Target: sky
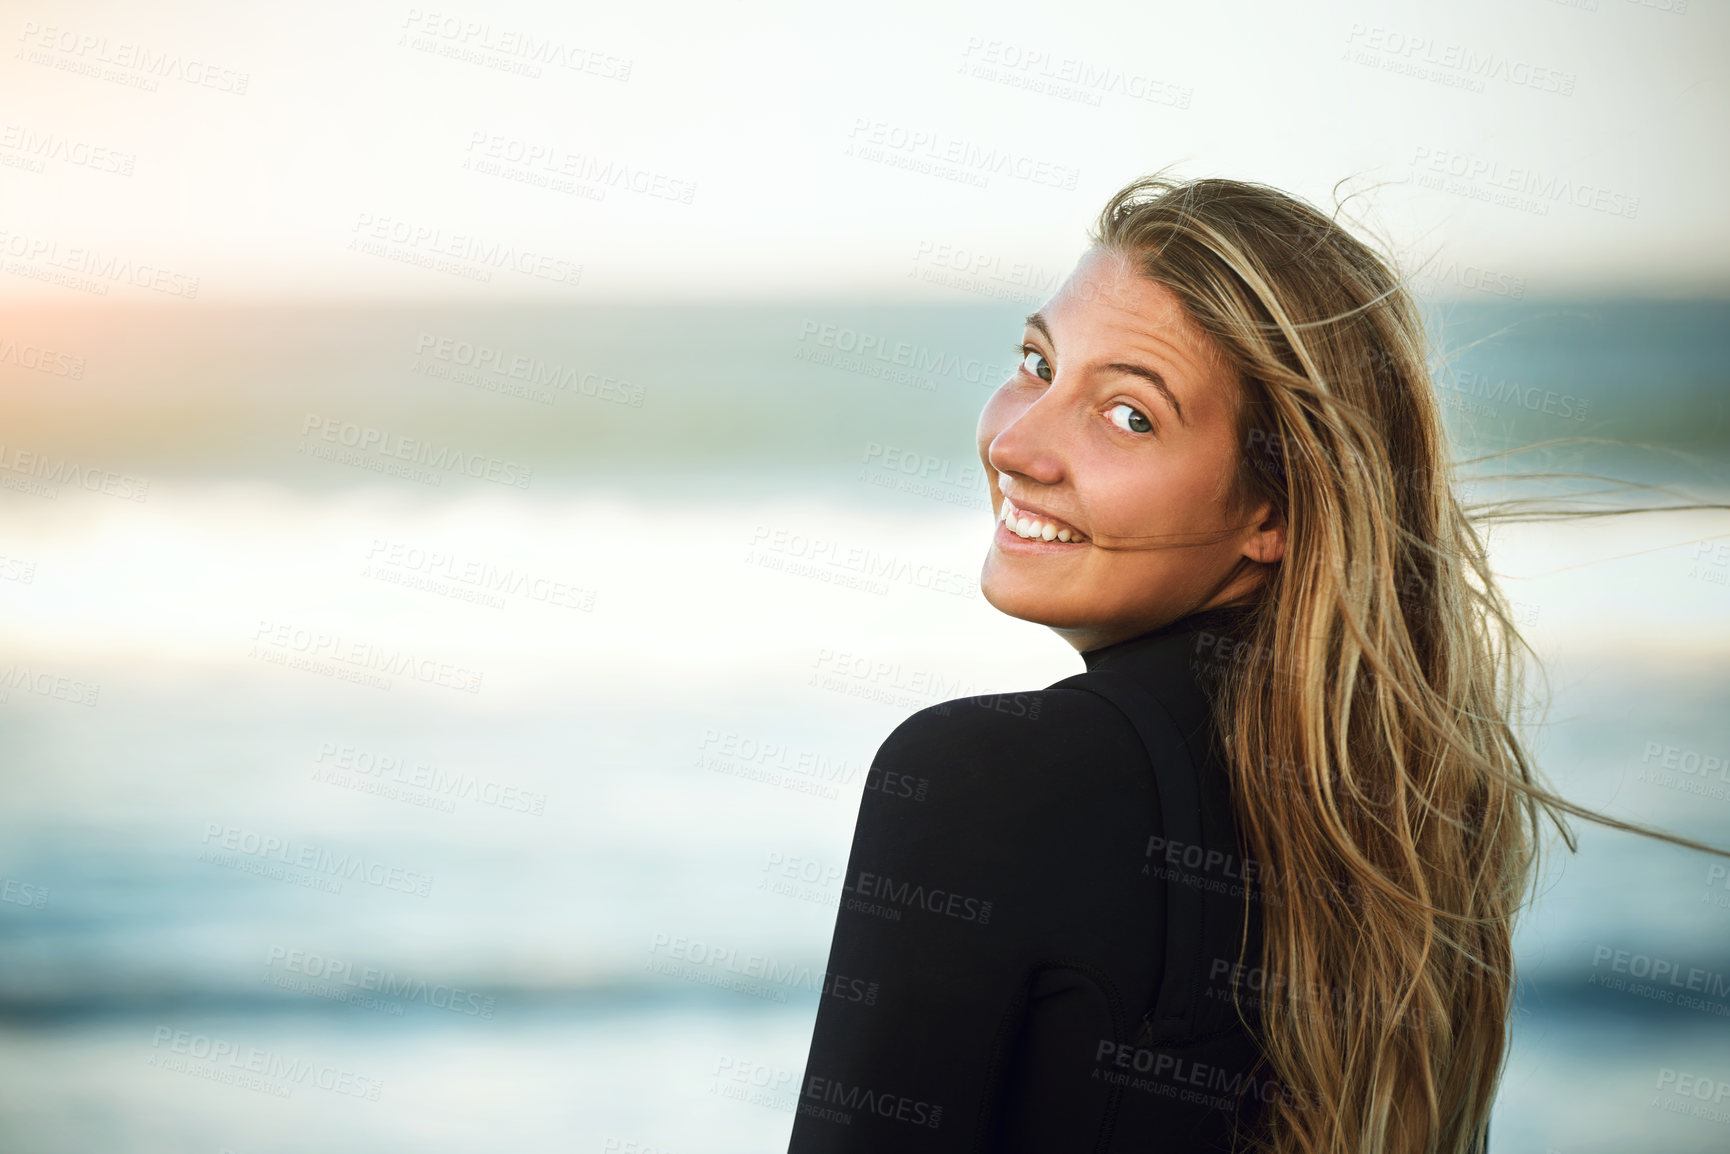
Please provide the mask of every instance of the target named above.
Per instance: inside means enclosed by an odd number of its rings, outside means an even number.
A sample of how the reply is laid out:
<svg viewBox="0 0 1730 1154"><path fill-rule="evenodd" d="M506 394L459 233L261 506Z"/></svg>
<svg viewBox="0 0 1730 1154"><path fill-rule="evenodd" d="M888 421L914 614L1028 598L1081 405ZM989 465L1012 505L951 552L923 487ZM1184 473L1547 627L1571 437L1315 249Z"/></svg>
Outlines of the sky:
<svg viewBox="0 0 1730 1154"><path fill-rule="evenodd" d="M520 1L427 6L311 0L293 7L195 3L5 2L0 29L10 46L0 80L0 299L48 302L378 298L735 299L867 296L918 299L1046 285L1074 264L1088 221L1122 183L1154 169L1264 181L1330 207L1337 188L1362 192L1349 209L1441 296L1720 295L1730 291L1730 213L1726 213L1729 13L1699 0L1473 0L1451 3L981 4L802 5L777 1L576 6Z"/></svg>

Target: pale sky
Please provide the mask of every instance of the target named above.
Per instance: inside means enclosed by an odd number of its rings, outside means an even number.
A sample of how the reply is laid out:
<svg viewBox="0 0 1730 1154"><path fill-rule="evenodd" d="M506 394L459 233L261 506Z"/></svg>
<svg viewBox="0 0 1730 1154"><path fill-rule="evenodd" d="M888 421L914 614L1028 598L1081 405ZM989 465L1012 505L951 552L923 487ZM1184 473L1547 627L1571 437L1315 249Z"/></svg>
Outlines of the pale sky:
<svg viewBox="0 0 1730 1154"><path fill-rule="evenodd" d="M1125 180L1158 167L1265 181L1325 204L1342 178L1361 186L1407 258L1438 253L1433 285L1451 296L1730 292L1730 213L1725 207L1730 20L1723 3L1684 0L1478 0L1451 4L1127 2L1085 9L1048 3L809 5L776 2L589 6L469 0L436 8L384 3L4 3L0 18L9 46L0 82L0 296L69 304L112 300L235 299L265 296L612 299L892 296L935 300L1042 294L1079 254L1085 223Z"/></svg>

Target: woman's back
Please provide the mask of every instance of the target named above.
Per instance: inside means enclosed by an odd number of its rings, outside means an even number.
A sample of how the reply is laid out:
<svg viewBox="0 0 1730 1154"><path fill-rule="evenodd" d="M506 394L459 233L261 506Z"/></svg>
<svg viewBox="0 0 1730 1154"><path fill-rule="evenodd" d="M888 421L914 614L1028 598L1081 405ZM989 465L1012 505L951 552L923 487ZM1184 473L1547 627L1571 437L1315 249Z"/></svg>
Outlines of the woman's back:
<svg viewBox="0 0 1730 1154"><path fill-rule="evenodd" d="M1255 877L1237 847L1228 783L1214 755L1210 703L1198 663L1239 616L1217 608L1084 655L1089 670L1037 693L959 699L920 712L893 731L876 756L861 806L790 1148L791 1154L867 1150L1024 1151L1161 1149L1227 1150L1234 1122L1251 1122L1273 1082L1232 1000L1238 990L1253 1024L1253 997L1240 979L1259 957L1259 906L1252 901L1245 949L1243 885Z"/></svg>

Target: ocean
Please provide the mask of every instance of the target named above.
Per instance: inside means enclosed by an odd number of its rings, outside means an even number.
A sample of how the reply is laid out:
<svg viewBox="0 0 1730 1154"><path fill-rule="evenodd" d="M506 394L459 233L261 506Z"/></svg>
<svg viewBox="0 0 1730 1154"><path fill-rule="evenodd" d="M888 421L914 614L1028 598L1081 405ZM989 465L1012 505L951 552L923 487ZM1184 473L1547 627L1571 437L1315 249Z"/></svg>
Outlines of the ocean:
<svg viewBox="0 0 1730 1154"><path fill-rule="evenodd" d="M555 1151L742 1152L785 1148L864 774L879 743L909 712L952 697L1038 688L1082 668L1064 641L987 606L976 584L992 520L973 436L979 408L1013 365L1025 301L579 306L299 304L14 310L0 341L0 594L9 624L0 674L0 1133L11 1152ZM1578 822L1579 853L1556 852L1519 936L1520 1001L1491 1150L1578 1153L1730 1148L1730 863ZM1553 704L1535 739L1544 771L1571 799L1730 846L1730 512L1698 510L1495 528L1491 546L1522 627L1548 668ZM1437 389L1463 457L1543 443L1512 461L1549 475L1602 473L1715 503L1729 499L1730 304L1710 300L1432 303L1449 356ZM1577 478L1521 491L1580 492Z"/></svg>

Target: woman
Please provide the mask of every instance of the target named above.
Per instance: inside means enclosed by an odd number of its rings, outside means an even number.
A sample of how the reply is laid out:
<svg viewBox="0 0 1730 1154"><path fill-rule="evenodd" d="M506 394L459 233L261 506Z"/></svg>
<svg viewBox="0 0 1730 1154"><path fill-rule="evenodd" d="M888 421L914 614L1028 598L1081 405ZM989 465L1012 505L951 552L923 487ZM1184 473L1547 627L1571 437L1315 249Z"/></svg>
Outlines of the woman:
<svg viewBox="0 0 1730 1154"><path fill-rule="evenodd" d="M879 748L861 808L789 1151L1369 1151L1466 1153L1483 1147L1507 1038L1513 915L1531 878L1541 816L1585 812L1538 787L1513 723L1520 703L1514 632L1479 538L1454 495L1420 319L1389 265L1322 213L1264 185L1148 178L1125 187L1104 207L1078 269L1024 329L1021 367L984 408L977 438L999 519L982 574L981 592L999 611L1051 627L1079 650L1087 671L1037 693L950 701L911 716Z"/></svg>

